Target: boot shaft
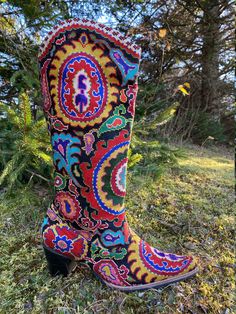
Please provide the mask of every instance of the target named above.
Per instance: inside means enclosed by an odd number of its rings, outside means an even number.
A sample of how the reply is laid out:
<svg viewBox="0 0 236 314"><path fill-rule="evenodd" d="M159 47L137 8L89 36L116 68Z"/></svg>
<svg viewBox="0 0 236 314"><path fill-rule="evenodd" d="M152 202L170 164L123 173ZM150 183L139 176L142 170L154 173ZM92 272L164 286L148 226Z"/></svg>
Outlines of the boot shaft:
<svg viewBox="0 0 236 314"><path fill-rule="evenodd" d="M42 91L44 99L44 110L51 136L53 151L53 159L55 170L55 179L54 184L56 191L55 199L51 209L63 220L83 229L107 228L107 222L113 222L117 227L122 224L125 215L124 200L126 189L125 183L126 179L127 157L135 109L135 101L137 90L137 75L141 50L120 33L105 26L91 21L74 19L63 23L53 29L45 40L41 48L39 57Z"/></svg>

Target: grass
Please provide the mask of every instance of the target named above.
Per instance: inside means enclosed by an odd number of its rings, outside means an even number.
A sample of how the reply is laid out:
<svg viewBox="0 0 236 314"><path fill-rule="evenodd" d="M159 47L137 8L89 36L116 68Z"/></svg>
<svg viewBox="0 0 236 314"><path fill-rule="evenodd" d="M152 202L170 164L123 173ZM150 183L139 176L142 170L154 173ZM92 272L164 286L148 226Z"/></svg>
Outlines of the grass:
<svg viewBox="0 0 236 314"><path fill-rule="evenodd" d="M220 313L224 314L235 313L233 308L234 272L235 263L234 256L234 211L233 164L232 153L223 147L202 148L192 145L185 145L183 148L188 155L186 159L179 160L179 165L171 169L161 180L151 177L143 177L142 172L130 172L128 180L128 191L126 201L128 212L128 219L132 227L140 235L156 247L182 254L189 253L199 257L200 272L194 279L157 290L152 290L127 294L117 291L110 290L97 281L87 269L79 269L67 278L51 278L48 272L41 245L40 232L40 226L48 204L52 196L52 192L47 187L37 186L25 187L11 195L6 196L2 193L0 201L0 239L1 243L0 278L0 313L55 313L59 314L80 313L123 313L128 314L135 313L191 313L197 314L206 313Z"/></svg>

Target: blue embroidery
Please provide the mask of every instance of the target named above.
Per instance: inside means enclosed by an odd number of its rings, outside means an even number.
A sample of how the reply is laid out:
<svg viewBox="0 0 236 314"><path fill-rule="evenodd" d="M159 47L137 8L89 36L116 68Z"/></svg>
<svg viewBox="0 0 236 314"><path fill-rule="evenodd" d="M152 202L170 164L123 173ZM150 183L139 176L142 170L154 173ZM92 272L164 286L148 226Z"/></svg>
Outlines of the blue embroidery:
<svg viewBox="0 0 236 314"><path fill-rule="evenodd" d="M166 261L162 261L162 266L158 266L160 265L154 263L152 259L151 259L153 255L151 253L147 253L144 246L145 244L145 242L143 242L142 245L142 254L148 264L155 269L155 270L160 271L172 272L179 271L187 265L188 260L186 260L182 261L182 263L183 267L173 267L169 266L168 268L169 263ZM163 252L162 254L165 256L165 255Z"/></svg>
<svg viewBox="0 0 236 314"><path fill-rule="evenodd" d="M136 75L137 74L139 65L137 64L132 63L126 58L125 58L123 54L120 50L116 49L111 49L110 51L110 55L114 62L116 63L120 70L122 74L123 80L123 86L127 84L128 80L134 80Z"/></svg>
<svg viewBox="0 0 236 314"><path fill-rule="evenodd" d="M55 243L55 248L61 251L62 252L68 252L73 248L72 241L73 240L67 239L67 237L65 235L61 237L62 236L57 235L55 239L56 240L53 240L54 245Z"/></svg>
<svg viewBox="0 0 236 314"><path fill-rule="evenodd" d="M49 225L49 221L48 217L44 217L43 223L42 223L41 228L41 232L42 234L44 228L48 223Z"/></svg>
<svg viewBox="0 0 236 314"><path fill-rule="evenodd" d="M81 146L81 140L76 137L73 137L69 134L59 134L55 133L57 134L53 134L52 138L53 154L53 158L55 166L57 166L58 170L60 171L64 168L69 176L73 179L73 180L78 186L78 182L71 169L73 165L73 164L78 163L78 157L75 156L81 154L81 150L79 146Z"/></svg>
<svg viewBox="0 0 236 314"><path fill-rule="evenodd" d="M95 73L98 78L98 83L99 85L98 92L92 91L93 96L97 98L98 107L94 109L94 113L88 112L86 112L85 117L89 117L95 114L100 109L102 105L102 101L104 97L104 88L102 79L101 75L94 62L87 57L83 56L75 56L77 57L71 59L66 65L64 68L62 75L62 82L61 91L62 105L64 109L69 115L73 117L77 117L77 114L73 109L69 110L69 109L65 104L65 96L66 94L70 94L70 88L65 89L67 74L69 72L74 72L74 69L70 67L74 62L83 60L88 64L94 69L94 74L95 76ZM80 112L83 112L81 107L82 103L80 103L81 99L83 103L83 105L85 105L85 101L84 96L82 100L82 94L78 94L75 100L77 105L79 106ZM83 79L82 76L79 80L80 86L78 84L78 87L81 91L81 83Z"/></svg>
<svg viewBox="0 0 236 314"><path fill-rule="evenodd" d="M116 231L116 232L109 229L103 232L101 236L101 240L105 246L112 246L120 244L124 245L125 243L124 236L122 232L123 231Z"/></svg>

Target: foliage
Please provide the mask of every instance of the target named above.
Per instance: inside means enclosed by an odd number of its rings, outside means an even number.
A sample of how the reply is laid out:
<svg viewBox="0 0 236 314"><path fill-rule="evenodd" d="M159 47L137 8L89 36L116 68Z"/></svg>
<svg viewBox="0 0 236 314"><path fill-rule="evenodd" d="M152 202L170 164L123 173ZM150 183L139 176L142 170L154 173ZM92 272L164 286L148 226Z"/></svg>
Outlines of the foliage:
<svg viewBox="0 0 236 314"><path fill-rule="evenodd" d="M2 116L0 120L0 127L1 131L0 136L0 149L2 153L0 159L0 168L3 172L0 176L0 186L3 182L10 189L14 186L26 183L29 179L35 176L41 179L48 180L43 177L45 174L47 178L51 170L51 166L52 162L50 153L51 147L47 133L45 119L43 116L34 121L31 110L30 97L24 92L19 95L19 104L11 108L1 102L0 107L2 112Z"/></svg>
<svg viewBox="0 0 236 314"><path fill-rule="evenodd" d="M155 178L159 178L160 177L173 167L177 167L178 163L178 159L186 158L185 153L179 148L172 148L168 145L164 143L157 140L141 140L138 136L134 135L131 145L133 159L137 162L134 163L136 164L132 171L132 172L137 173L140 175L147 176Z"/></svg>
<svg viewBox="0 0 236 314"><path fill-rule="evenodd" d="M132 227L137 233L156 247L181 254L193 254L199 257L199 262L200 271L196 278L161 289L127 294L110 289L102 285L87 269L79 268L70 276L66 278L58 277L53 278L49 275L41 244L40 228L45 211L52 198L51 191L41 185L30 184L27 188L18 189L7 196L3 193L0 197L0 229L1 253L0 268L1 272L0 285L0 295L1 313L69 313L125 313L129 314L164 313L172 314L181 313L210 314L234 313L234 267L235 263L234 248L234 199L233 154L224 148L214 148L208 149L185 145L183 148L189 157L179 160L179 167L174 169L162 178L161 182L150 176L145 176L141 173L132 172L129 178L126 205L128 209L128 220ZM143 158L148 162L150 155L145 153Z"/></svg>
<svg viewBox="0 0 236 314"><path fill-rule="evenodd" d="M208 113L204 112L199 112L197 120L192 132L192 137L195 143L202 144L207 138L211 137L216 141L220 143L221 142L222 143L226 141L226 137L224 134L224 129L221 123L218 121Z"/></svg>
<svg viewBox="0 0 236 314"><path fill-rule="evenodd" d="M225 1L177 1L173 2L160 0L158 3L150 1L135 6L138 12L137 17L138 23L131 28L130 33L136 35L143 49L142 68L140 80L144 84L154 86L164 85L166 89L157 91L157 98L164 101L172 96L176 85L185 96L178 94L177 100L180 104L180 109L173 120L169 122L169 127L161 128L162 134L171 137L176 136L187 141L192 135L193 125L198 112L206 112L214 116L220 122L228 107L230 107L234 99L233 73L234 53L233 1L229 0ZM146 102L147 109L151 103ZM231 139L234 132L231 128ZM186 111L192 114L190 118ZM221 124L225 130L225 125ZM188 85L185 85L186 80Z"/></svg>
<svg viewBox="0 0 236 314"><path fill-rule="evenodd" d="M154 113L164 109L166 106L167 101L164 97L160 98L159 95L162 94L166 94L165 86L162 84L153 84L155 83L144 84L140 83L137 98L136 119L143 118L141 117L152 115Z"/></svg>

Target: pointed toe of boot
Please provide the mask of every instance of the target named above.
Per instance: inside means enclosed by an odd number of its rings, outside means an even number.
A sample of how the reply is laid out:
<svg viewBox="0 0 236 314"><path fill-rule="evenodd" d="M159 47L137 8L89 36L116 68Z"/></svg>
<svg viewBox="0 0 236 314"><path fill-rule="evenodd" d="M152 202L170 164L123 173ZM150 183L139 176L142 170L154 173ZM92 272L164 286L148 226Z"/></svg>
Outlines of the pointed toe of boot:
<svg viewBox="0 0 236 314"><path fill-rule="evenodd" d="M194 276L198 272L197 263L197 259L190 256L182 255L184 256L163 252L151 246L145 241L141 239L138 235L133 232L132 231L130 243L128 245L127 255L122 260L118 261L110 259L101 259L93 264L93 270L97 276L107 285L112 288L122 290L120 291L128 292L151 289L157 289Z"/></svg>

